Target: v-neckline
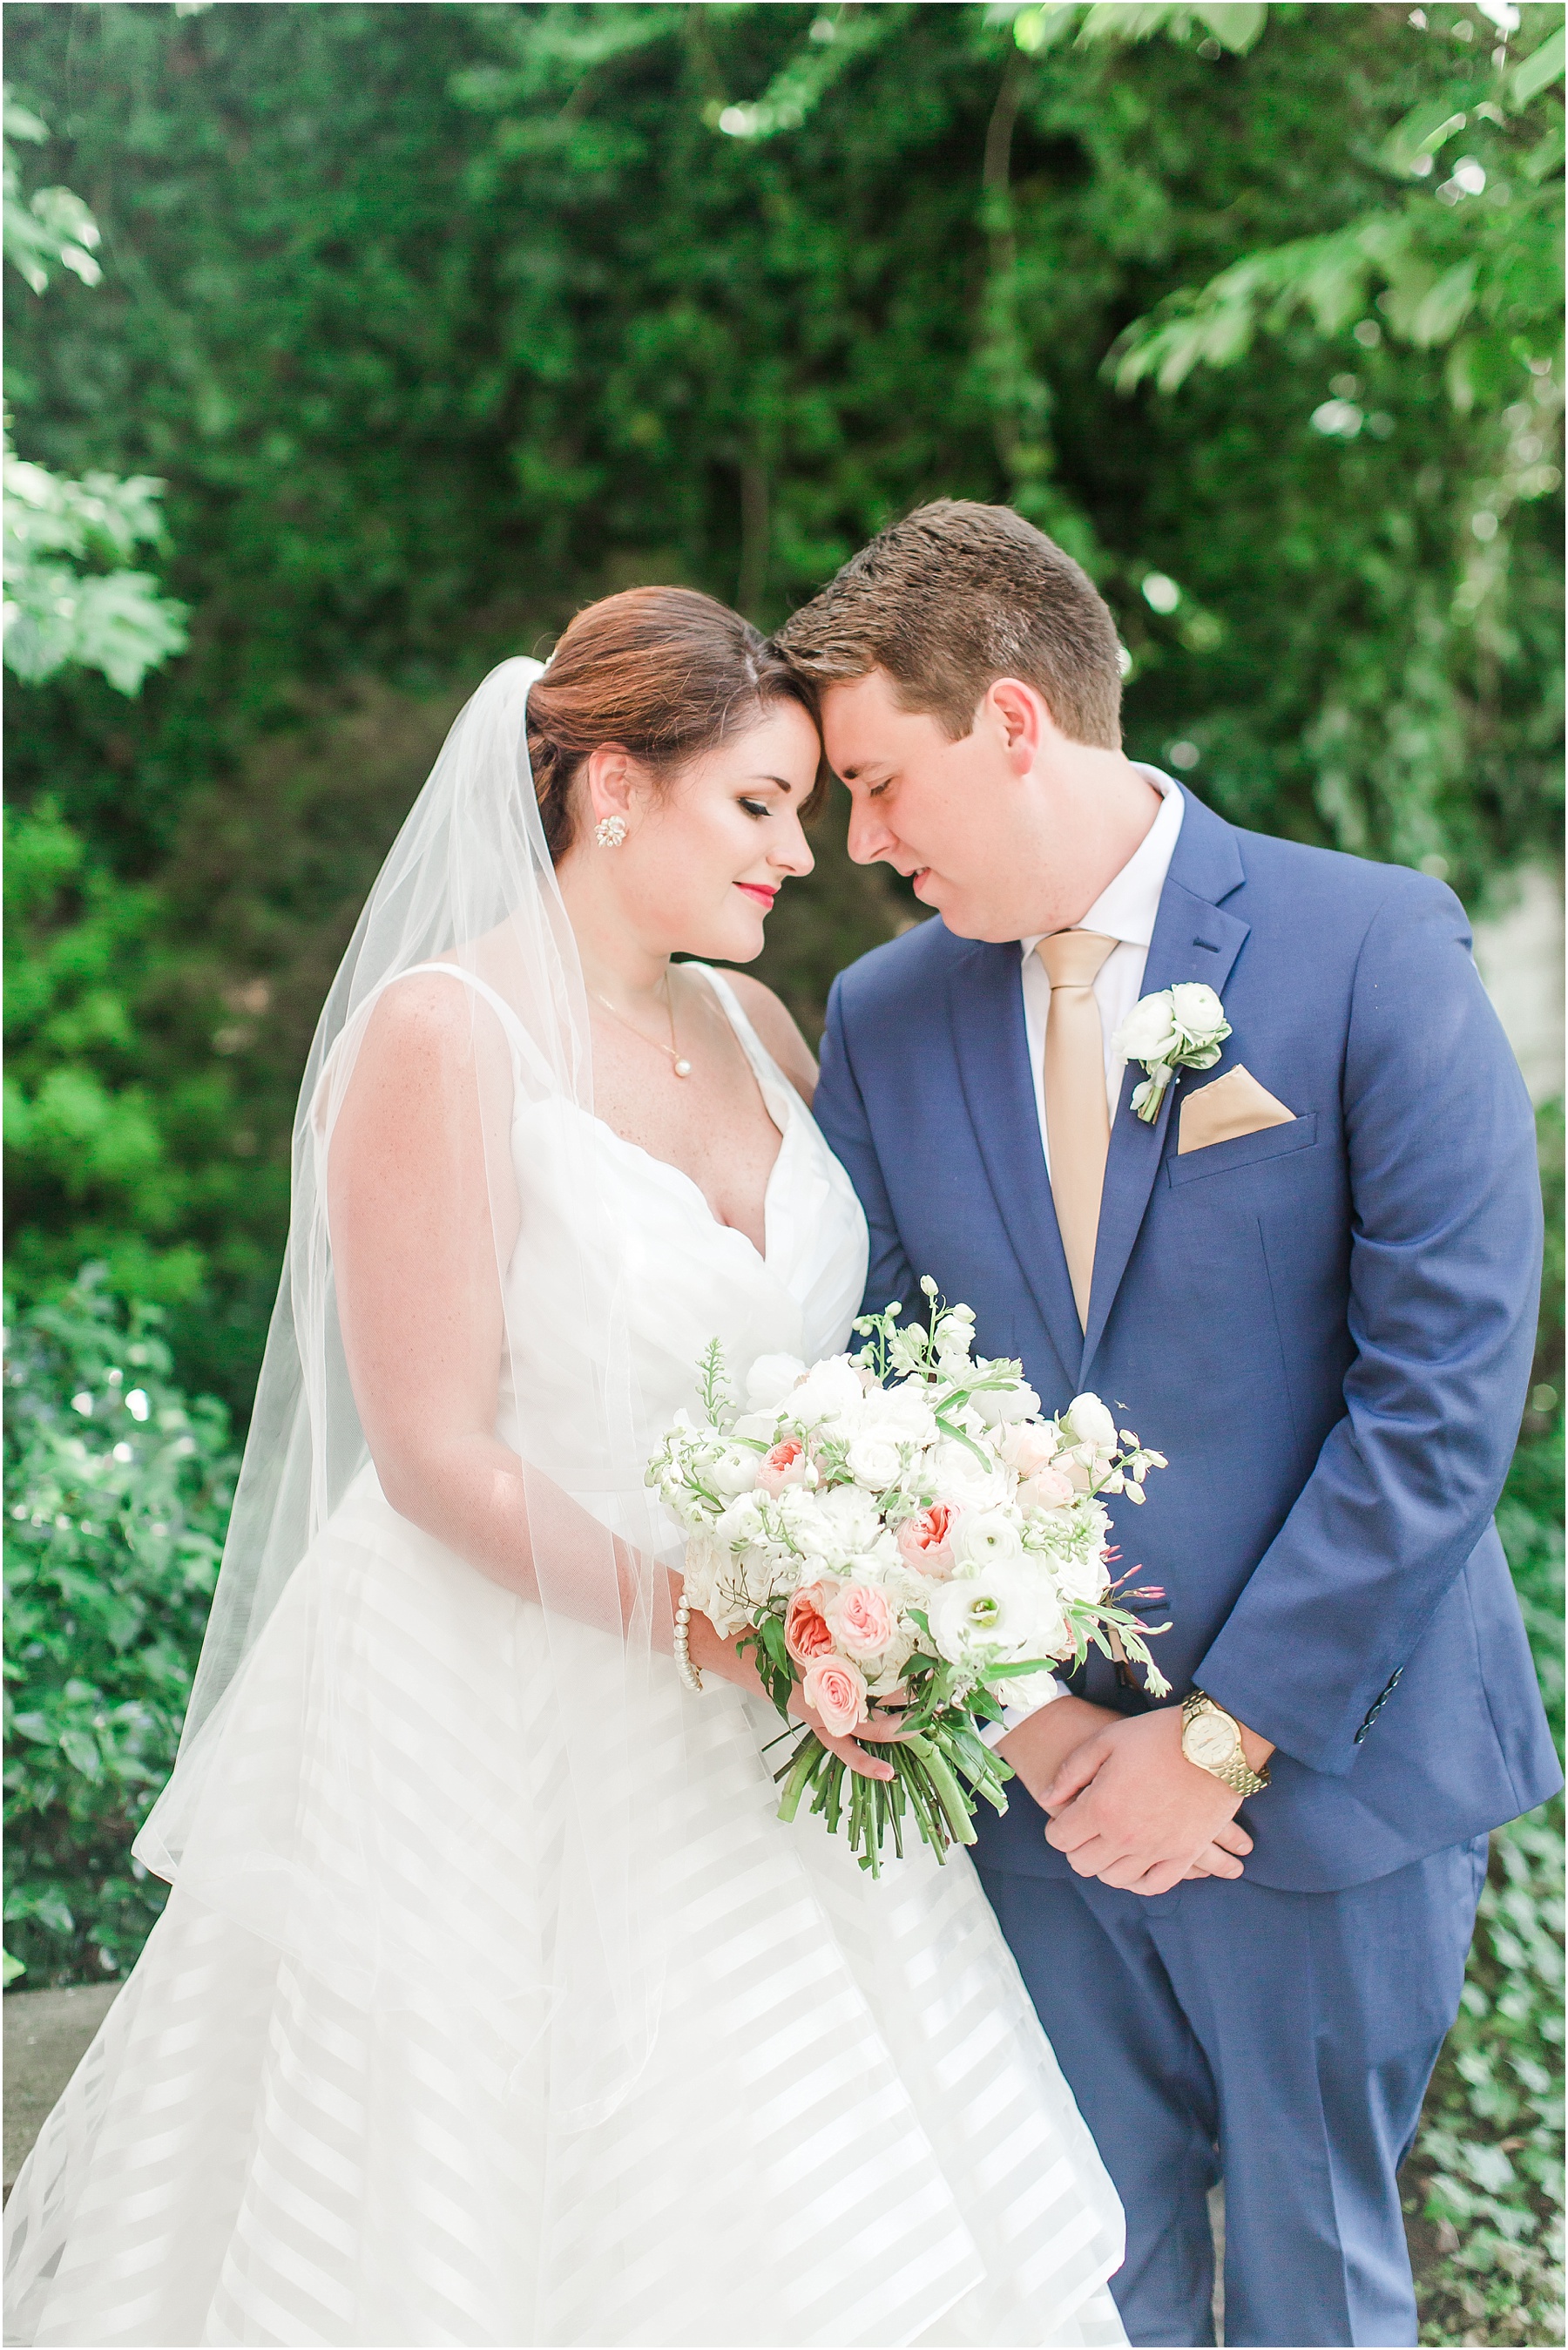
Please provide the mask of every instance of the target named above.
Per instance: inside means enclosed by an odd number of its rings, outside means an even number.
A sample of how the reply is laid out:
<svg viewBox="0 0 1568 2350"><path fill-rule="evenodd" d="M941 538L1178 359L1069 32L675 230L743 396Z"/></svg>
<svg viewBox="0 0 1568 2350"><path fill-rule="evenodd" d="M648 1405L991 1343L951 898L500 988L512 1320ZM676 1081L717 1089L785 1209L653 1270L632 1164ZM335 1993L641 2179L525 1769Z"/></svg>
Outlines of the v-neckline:
<svg viewBox="0 0 1568 2350"><path fill-rule="evenodd" d="M701 972L738 1042L752 1071L765 1112L779 1136L779 1145L767 1178L763 1197L763 1247L760 1250L749 1233L720 1218L701 1186L683 1169L625 1136L596 1113L584 1112L613 1142L670 1176L696 1196L708 1221L719 1232L732 1235L743 1243L764 1267L771 1269L771 1207L775 1182L795 1126L796 1097L780 1071L769 1074L784 1093L783 1124L769 1097L770 1087L736 1018L739 1008L731 999L728 989L717 983L719 975L703 964L694 962L681 967Z"/></svg>

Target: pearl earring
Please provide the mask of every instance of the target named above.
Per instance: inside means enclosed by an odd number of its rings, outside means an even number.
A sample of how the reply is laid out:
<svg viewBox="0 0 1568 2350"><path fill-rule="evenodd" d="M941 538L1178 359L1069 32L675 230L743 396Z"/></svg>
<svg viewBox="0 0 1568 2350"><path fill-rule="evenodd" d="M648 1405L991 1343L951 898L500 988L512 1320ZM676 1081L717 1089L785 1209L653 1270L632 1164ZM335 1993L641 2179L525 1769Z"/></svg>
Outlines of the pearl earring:
<svg viewBox="0 0 1568 2350"><path fill-rule="evenodd" d="M595 840L599 847L607 848L619 847L626 840L628 828L625 819L618 814L601 819L595 828Z"/></svg>

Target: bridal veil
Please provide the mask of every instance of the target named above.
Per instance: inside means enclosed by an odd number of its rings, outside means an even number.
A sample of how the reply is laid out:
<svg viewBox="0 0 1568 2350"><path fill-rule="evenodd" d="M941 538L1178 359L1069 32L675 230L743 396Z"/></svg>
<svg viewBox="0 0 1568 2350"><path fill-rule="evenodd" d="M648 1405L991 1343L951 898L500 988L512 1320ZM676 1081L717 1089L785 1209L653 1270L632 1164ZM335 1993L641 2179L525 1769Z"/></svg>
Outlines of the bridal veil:
<svg viewBox="0 0 1568 2350"><path fill-rule="evenodd" d="M143 1864L267 1939L361 2008L395 2010L410 1997L409 1965L441 1969L439 1944L420 1962L385 1925L371 1846L385 1790L369 1787L327 1853L298 1834L286 1800L261 1804L255 1838L235 1839L231 1808L203 1817L237 1688L286 1587L369 1458L340 1331L327 1180L327 1159L375 1003L401 975L438 962L462 968L470 1023L503 1023L510 1052L475 1051L463 1075L488 1132L509 1132L518 1116L544 1111L577 1200L592 1201L602 1162L591 1146L592 1066L587 997L531 783L525 726L526 696L541 665L513 658L488 675L459 716L381 870L327 997L306 1069L294 1130L292 1212L287 1249L219 1580L175 1771L135 1846ZM566 1777L556 1912L533 1959L548 1979L522 1987L548 2046L529 2066L558 2127L588 2127L615 2109L643 2069L658 2027L663 1941L649 1807L680 1799L666 1773L650 1787L645 1758L658 1546L670 1539L643 1485L621 1262L612 1248L601 1263L583 1246L576 1263L556 1266L555 1307L573 1316L575 1350L597 1367L578 1453L601 1464L594 1517L570 1507L530 1460L526 1416L516 1431L527 1484L533 1579L545 1623ZM503 1275L518 1211L510 1153L497 1153L489 1180L506 1355L522 1351L529 1303L507 1293ZM297 1700L315 1709L317 1780L350 1792L357 1785L356 1729L306 1674ZM524 1790L461 1783L425 1794L449 1807L452 1844L483 1846L486 1806L526 1800ZM278 1722L276 1753L297 1750L299 1724Z"/></svg>

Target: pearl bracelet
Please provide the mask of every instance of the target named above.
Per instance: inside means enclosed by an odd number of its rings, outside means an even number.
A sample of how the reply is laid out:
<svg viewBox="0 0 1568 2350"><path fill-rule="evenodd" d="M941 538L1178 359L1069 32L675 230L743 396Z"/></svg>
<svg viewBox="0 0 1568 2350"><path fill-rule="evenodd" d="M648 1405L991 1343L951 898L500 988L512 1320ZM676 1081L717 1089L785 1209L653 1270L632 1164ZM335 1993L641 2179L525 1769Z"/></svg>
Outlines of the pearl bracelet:
<svg viewBox="0 0 1568 2350"><path fill-rule="evenodd" d="M691 1609L690 1601L683 1593L677 1606L674 1622L673 1652L678 1675L685 1688L694 1693L701 1693L703 1687L701 1673L692 1664L690 1654L689 1638Z"/></svg>

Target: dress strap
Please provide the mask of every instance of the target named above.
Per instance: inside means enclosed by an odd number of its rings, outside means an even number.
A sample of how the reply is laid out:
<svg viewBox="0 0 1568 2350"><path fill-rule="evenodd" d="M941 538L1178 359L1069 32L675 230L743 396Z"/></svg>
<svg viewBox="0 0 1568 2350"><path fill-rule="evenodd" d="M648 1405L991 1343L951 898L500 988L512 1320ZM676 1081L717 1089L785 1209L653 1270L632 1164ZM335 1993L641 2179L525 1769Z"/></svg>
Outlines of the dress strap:
<svg viewBox="0 0 1568 2350"><path fill-rule="evenodd" d="M465 965L433 960L413 965L395 974L384 983L383 990L409 977L423 974L444 975L457 979L468 985L488 1003L498 1017L514 1051L527 1050L530 1042L516 1014L497 991Z"/></svg>
<svg viewBox="0 0 1568 2350"><path fill-rule="evenodd" d="M680 967L701 972L712 991L738 1038L753 1067L771 1115L774 1115L770 1095L778 1092L790 1116L802 1105L799 1094L763 1043L726 976L712 967L694 962ZM782 1129L785 1119L775 1115L774 1120Z"/></svg>

